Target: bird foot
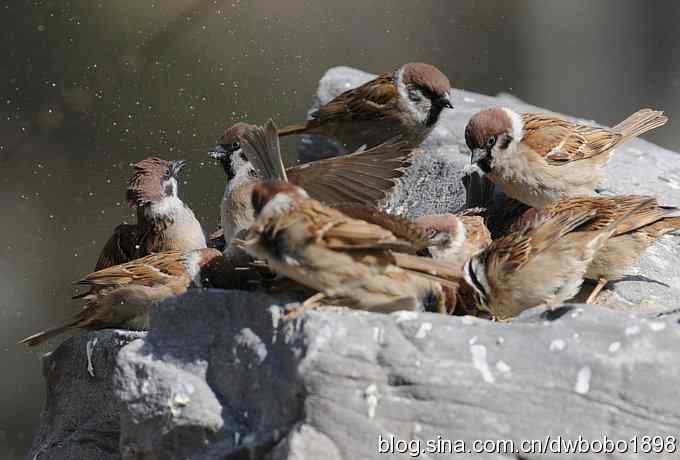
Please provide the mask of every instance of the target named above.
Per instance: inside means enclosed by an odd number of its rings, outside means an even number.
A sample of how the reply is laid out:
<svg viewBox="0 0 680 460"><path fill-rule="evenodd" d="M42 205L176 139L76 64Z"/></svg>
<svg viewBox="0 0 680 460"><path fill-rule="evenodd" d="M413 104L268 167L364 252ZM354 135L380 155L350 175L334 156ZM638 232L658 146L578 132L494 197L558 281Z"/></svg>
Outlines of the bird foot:
<svg viewBox="0 0 680 460"><path fill-rule="evenodd" d="M586 300L585 304L593 304L602 290L604 288L608 281L606 278L599 278L597 284L589 296Z"/></svg>
<svg viewBox="0 0 680 460"><path fill-rule="evenodd" d="M298 317L302 314L307 310L315 309L320 306L320 302L326 295L322 293L318 293L306 299L302 304L294 308L284 315L283 319L286 321L292 320Z"/></svg>

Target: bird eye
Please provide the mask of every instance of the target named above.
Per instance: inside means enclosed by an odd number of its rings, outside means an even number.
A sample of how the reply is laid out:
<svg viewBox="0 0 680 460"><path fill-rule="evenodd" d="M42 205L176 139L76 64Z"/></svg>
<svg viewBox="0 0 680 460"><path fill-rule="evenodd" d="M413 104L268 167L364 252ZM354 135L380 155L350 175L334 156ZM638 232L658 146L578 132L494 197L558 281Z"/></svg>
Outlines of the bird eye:
<svg viewBox="0 0 680 460"><path fill-rule="evenodd" d="M240 148L240 142L237 140L233 142L231 146L233 150L236 150Z"/></svg>
<svg viewBox="0 0 680 460"><path fill-rule="evenodd" d="M496 143L496 138L495 136L491 136L487 141L487 148L493 148Z"/></svg>

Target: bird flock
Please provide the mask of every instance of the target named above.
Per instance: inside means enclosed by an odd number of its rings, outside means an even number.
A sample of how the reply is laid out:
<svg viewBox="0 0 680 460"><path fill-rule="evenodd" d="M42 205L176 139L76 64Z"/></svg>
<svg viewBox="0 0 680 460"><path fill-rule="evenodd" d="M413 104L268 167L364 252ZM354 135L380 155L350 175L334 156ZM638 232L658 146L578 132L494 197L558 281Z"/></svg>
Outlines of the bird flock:
<svg viewBox="0 0 680 460"><path fill-rule="evenodd" d="M193 288L237 289L284 293L299 300L290 304L285 318L293 319L308 309L337 305L374 312L423 311L506 320L536 305L558 305L578 295L585 278L596 283L586 302L595 302L607 282L625 276L642 254L662 235L680 229L680 208L659 205L653 196L600 196L595 190L605 177L605 167L617 146L667 122L661 111L641 109L611 129L577 123L546 114L521 113L500 106L480 111L469 120L464 135L476 171L465 179L468 206L456 214L425 215L412 220L382 209L416 156L428 154L417 146L432 132L444 110L452 110L450 81L437 67L422 63L410 63L345 92L318 108L306 122L278 129L272 120L261 126L238 123L228 127L210 156L218 161L228 179L220 209L221 228L207 236L190 208L179 199L177 178L185 162L151 157L136 163L126 191L127 202L136 209L136 224L120 224L104 246L92 272L77 282L88 290L74 297L84 299L85 305L69 322L22 339L31 347L67 330L113 328L147 330L151 306ZM314 133L332 138L350 153L289 167L283 165L279 137ZM501 193L508 197L500 207L492 195Z"/></svg>

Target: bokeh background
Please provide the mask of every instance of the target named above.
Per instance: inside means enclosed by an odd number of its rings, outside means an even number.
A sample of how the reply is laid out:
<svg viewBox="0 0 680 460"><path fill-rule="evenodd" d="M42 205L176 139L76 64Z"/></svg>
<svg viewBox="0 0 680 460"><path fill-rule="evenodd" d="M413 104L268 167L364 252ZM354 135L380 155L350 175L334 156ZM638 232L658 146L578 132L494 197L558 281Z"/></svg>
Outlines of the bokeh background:
<svg viewBox="0 0 680 460"><path fill-rule="evenodd" d="M535 105L612 124L644 106L663 108L674 119L680 118L680 1L572 0L568 1L320 0L109 0L6 0L0 3L0 354L3 372L0 382L0 458L24 458L45 399L39 356L58 345L58 339L35 351L16 346L17 339L64 319L76 310L71 282L89 271L114 225L133 217L124 200L123 187L132 163L151 153L190 160L181 194L211 231L215 227L225 179L220 169L206 158L206 150L214 144L225 122L241 119L260 122L272 116L282 124L302 120L320 77L331 65L350 65L377 73L394 69L407 61L425 61L438 65L458 87L489 94L507 91ZM673 122L646 137L668 148L680 150L680 136Z"/></svg>

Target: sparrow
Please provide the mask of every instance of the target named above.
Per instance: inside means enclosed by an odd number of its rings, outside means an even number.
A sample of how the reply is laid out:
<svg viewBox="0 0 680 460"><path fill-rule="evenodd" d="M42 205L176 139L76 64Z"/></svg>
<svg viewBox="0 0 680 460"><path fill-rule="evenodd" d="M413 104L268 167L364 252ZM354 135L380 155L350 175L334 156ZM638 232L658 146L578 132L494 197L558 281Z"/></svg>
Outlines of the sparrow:
<svg viewBox="0 0 680 460"><path fill-rule="evenodd" d="M403 176L412 156L417 154L402 141L393 140L367 150L361 149L352 154L308 163L288 168L283 167L276 125L271 120L263 127L238 123L227 129L219 144L209 155L219 160L227 177L227 183L221 207L221 223L226 247L237 234L249 228L255 221L250 197L254 186L258 181L284 180L303 187L314 199L331 204L337 203L375 205L385 198L395 185L398 178Z"/></svg>
<svg viewBox="0 0 680 460"><path fill-rule="evenodd" d="M602 227L589 229L588 224L599 219L601 215L597 209L587 205L564 206L552 212L548 210L534 210L530 216L524 219L515 231L493 241L489 247L466 262L463 270L466 283L474 292L478 308L488 311L493 318L502 320L514 317L526 309L543 304L551 305L563 303L577 294L591 261L621 225L626 225L632 214L649 203L644 201Z"/></svg>
<svg viewBox="0 0 680 460"><path fill-rule="evenodd" d="M338 139L349 151L354 151L364 145L370 148L399 135L413 147L418 146L430 133L438 121L441 113L446 108L453 108L450 100L452 89L448 78L438 69L430 64L420 63L408 63L395 71L383 74L356 88L344 92L312 113L310 119L304 123L288 126L278 131L281 137L293 134L320 134Z"/></svg>
<svg viewBox="0 0 680 460"><path fill-rule="evenodd" d="M670 232L680 230L680 209L674 207L660 206L653 197L629 195L627 196L577 198L561 201L545 209L548 214L555 215L574 208L593 209L596 213L596 217L582 226L580 231L595 231L605 228L629 212L629 217L618 224L611 236L597 253L588 267L585 277L598 282L585 303L593 303L608 281L621 278L647 249L660 237ZM530 218L533 211L528 211L522 219Z"/></svg>
<svg viewBox="0 0 680 460"><path fill-rule="evenodd" d="M157 252L173 250L184 251L206 248L206 240L202 227L192 211L178 196L178 173L186 163L183 159L170 161L150 156L134 165L134 172L127 185L126 198L129 205L136 208L137 224L122 224L115 228L113 235L109 238L101 252L95 267L98 270L130 261Z"/></svg>
<svg viewBox="0 0 680 460"><path fill-rule="evenodd" d="M399 267L395 255L403 255L407 265L419 247L412 242L421 239L415 225L413 237L398 237L409 232L408 226L394 232L385 227L399 227L400 219L384 226L353 218L336 209L326 206L311 198L302 188L286 182L263 182L255 185L252 196L252 202L257 218L244 240L234 240L234 244L256 258L265 259L274 271L318 292L302 305L316 305L319 301L377 312L404 310L446 312L446 298L440 282L433 279L437 272L418 274L422 267L416 267L413 271ZM384 215L373 219L388 220ZM429 259L415 257L426 263Z"/></svg>
<svg viewBox="0 0 680 460"><path fill-rule="evenodd" d="M669 120L662 112L643 108L612 128L603 128L567 121L550 115L527 113L519 114L507 108L491 108L479 112L471 118L465 130L465 140L472 153L472 161L507 195L530 206L541 208L561 199L579 196L591 196L600 182L604 179L604 167L610 159L614 149L626 141L665 124Z"/></svg>
<svg viewBox="0 0 680 460"><path fill-rule="evenodd" d="M421 216L415 220L415 224L421 227L425 232L431 243L427 249L428 253L432 258L445 260L458 265L461 269L466 261L486 248L491 242L491 236L481 216L470 215L466 212L459 214L445 214Z"/></svg>
<svg viewBox="0 0 680 460"><path fill-rule="evenodd" d="M113 266L91 273L75 283L93 288L85 298L85 307L69 322L61 326L43 331L25 338L19 342L34 346L66 331L76 329L94 330L108 328L121 328L135 330L145 330L149 328L149 312L152 305L171 297L183 294L190 287L211 287L230 288L234 286L230 276L234 274L231 266L220 251L213 249L200 249L191 251L168 251L156 253L122 264Z"/></svg>

